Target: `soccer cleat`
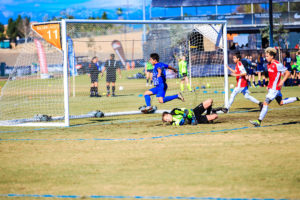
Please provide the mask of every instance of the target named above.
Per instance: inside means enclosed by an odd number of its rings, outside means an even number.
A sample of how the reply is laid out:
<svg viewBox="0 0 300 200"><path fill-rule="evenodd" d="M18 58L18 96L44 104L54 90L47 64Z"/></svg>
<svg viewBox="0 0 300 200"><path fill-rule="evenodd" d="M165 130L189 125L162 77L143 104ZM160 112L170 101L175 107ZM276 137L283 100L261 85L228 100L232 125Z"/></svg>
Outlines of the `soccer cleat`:
<svg viewBox="0 0 300 200"><path fill-rule="evenodd" d="M300 102L300 97L296 97L298 102L299 100Z"/></svg>
<svg viewBox="0 0 300 200"><path fill-rule="evenodd" d="M260 127L261 126L261 122L259 120L255 120L253 121L249 120L250 123L252 124L256 127Z"/></svg>
<svg viewBox="0 0 300 200"><path fill-rule="evenodd" d="M110 93L106 93L108 94L105 96L110 97Z"/></svg>
<svg viewBox="0 0 300 200"><path fill-rule="evenodd" d="M116 97L116 96L113 92L112 97Z"/></svg>
<svg viewBox="0 0 300 200"><path fill-rule="evenodd" d="M224 113L228 113L229 110L226 108L222 108L222 112Z"/></svg>
<svg viewBox="0 0 300 200"><path fill-rule="evenodd" d="M179 92L178 95L178 99L179 99L183 102L184 102L184 98L181 92Z"/></svg>
<svg viewBox="0 0 300 200"><path fill-rule="evenodd" d="M259 102L258 106L259 104L259 110L261 111L263 107L263 103L261 102Z"/></svg>
<svg viewBox="0 0 300 200"><path fill-rule="evenodd" d="M94 94L90 94L90 97L95 97L95 95Z"/></svg>
<svg viewBox="0 0 300 200"><path fill-rule="evenodd" d="M146 107L142 109L141 108L141 112L143 112L145 114L150 113L152 113L150 112L154 110L152 106L148 106Z"/></svg>
<svg viewBox="0 0 300 200"><path fill-rule="evenodd" d="M212 111L213 114L215 114L219 111L223 111L221 112L226 113L228 112L228 109L226 108L220 107L216 107L218 108L213 108Z"/></svg>

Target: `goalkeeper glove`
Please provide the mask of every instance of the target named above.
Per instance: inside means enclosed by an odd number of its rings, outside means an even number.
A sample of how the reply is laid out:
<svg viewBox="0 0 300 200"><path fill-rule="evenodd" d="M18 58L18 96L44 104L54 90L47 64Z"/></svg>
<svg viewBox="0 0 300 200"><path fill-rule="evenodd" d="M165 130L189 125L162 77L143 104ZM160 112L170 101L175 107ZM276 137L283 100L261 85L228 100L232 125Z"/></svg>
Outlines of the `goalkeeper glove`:
<svg viewBox="0 0 300 200"><path fill-rule="evenodd" d="M191 125L197 125L198 123L198 122L195 116L193 116L191 120Z"/></svg>

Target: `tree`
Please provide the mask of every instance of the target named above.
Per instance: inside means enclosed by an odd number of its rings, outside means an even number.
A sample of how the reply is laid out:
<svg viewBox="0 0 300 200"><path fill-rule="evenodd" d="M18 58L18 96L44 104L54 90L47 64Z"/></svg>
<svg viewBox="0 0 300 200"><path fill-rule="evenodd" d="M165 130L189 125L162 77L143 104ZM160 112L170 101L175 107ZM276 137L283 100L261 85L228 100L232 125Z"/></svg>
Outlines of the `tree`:
<svg viewBox="0 0 300 200"><path fill-rule="evenodd" d="M236 11L239 13L250 13L252 12L251 8L251 4L246 4L248 5L241 5L236 8ZM253 4L253 12L256 13L260 13L265 12L265 9L260 6L262 5L258 4Z"/></svg>
<svg viewBox="0 0 300 200"><path fill-rule="evenodd" d="M27 42L27 38L29 37L30 31L30 17L24 17L24 19L20 18L19 21L16 21L17 28L18 30L18 34L22 37L24 37L26 42Z"/></svg>
<svg viewBox="0 0 300 200"><path fill-rule="evenodd" d="M101 19L106 20L108 19L107 15L108 14L104 11L101 17Z"/></svg>
<svg viewBox="0 0 300 200"><path fill-rule="evenodd" d="M9 18L8 22L7 31L6 30L7 35L11 40L15 41L17 36L17 33L16 22L12 20L14 19L10 18Z"/></svg>
<svg viewBox="0 0 300 200"><path fill-rule="evenodd" d="M287 12L288 10L288 4L286 3L274 3L272 4L273 12Z"/></svg>
<svg viewBox="0 0 300 200"><path fill-rule="evenodd" d="M289 30L285 28L283 24L277 25L279 26L274 27L273 36L274 40L278 45L280 48L283 42L285 46L286 45L288 37ZM270 39L269 36L269 25L267 25L267 26L261 29L260 30L260 31L262 38Z"/></svg>
<svg viewBox="0 0 300 200"><path fill-rule="evenodd" d="M4 26L1 22L0 25L0 41L4 40L5 38L4 30Z"/></svg>

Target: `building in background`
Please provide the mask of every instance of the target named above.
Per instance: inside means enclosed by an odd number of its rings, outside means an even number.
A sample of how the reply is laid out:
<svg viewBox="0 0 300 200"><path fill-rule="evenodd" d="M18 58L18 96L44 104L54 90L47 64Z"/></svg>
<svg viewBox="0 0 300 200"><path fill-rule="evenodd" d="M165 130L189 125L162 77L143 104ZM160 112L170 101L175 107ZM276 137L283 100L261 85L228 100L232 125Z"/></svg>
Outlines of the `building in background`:
<svg viewBox="0 0 300 200"><path fill-rule="evenodd" d="M266 47L269 45L268 38L263 38L261 32L264 28L268 26L269 20L268 8L269 9L268 0L196 0L152 0L150 10L151 19L157 19L164 20L168 19L181 20L227 20L228 24L228 34L229 42L228 47L233 50L237 49L241 50L245 49L261 49ZM300 42L300 0L273 0L273 15L275 28L281 26L283 30L287 30L286 36L278 39L275 43L276 47L280 45L282 49L294 49Z"/></svg>

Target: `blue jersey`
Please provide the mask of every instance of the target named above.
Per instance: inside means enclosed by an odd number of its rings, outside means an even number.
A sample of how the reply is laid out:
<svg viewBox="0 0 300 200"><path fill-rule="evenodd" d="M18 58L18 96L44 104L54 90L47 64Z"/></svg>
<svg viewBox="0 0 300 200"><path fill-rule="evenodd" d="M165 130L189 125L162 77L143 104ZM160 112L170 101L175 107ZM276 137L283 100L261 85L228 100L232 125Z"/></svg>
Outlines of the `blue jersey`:
<svg viewBox="0 0 300 200"><path fill-rule="evenodd" d="M285 62L285 67L289 70L291 70L291 65L292 59L289 57L285 57L287 58L284 58L283 62Z"/></svg>
<svg viewBox="0 0 300 200"><path fill-rule="evenodd" d="M264 58L260 57L260 60L258 60L257 67L263 67L264 63Z"/></svg>
<svg viewBox="0 0 300 200"><path fill-rule="evenodd" d="M159 86L157 85L165 84L166 82L166 73L165 69L168 68L168 65L163 63L159 63L161 62L154 64L153 73L153 82L154 86ZM162 69L161 70L161 76L159 77L157 77L158 73L158 68Z"/></svg>

